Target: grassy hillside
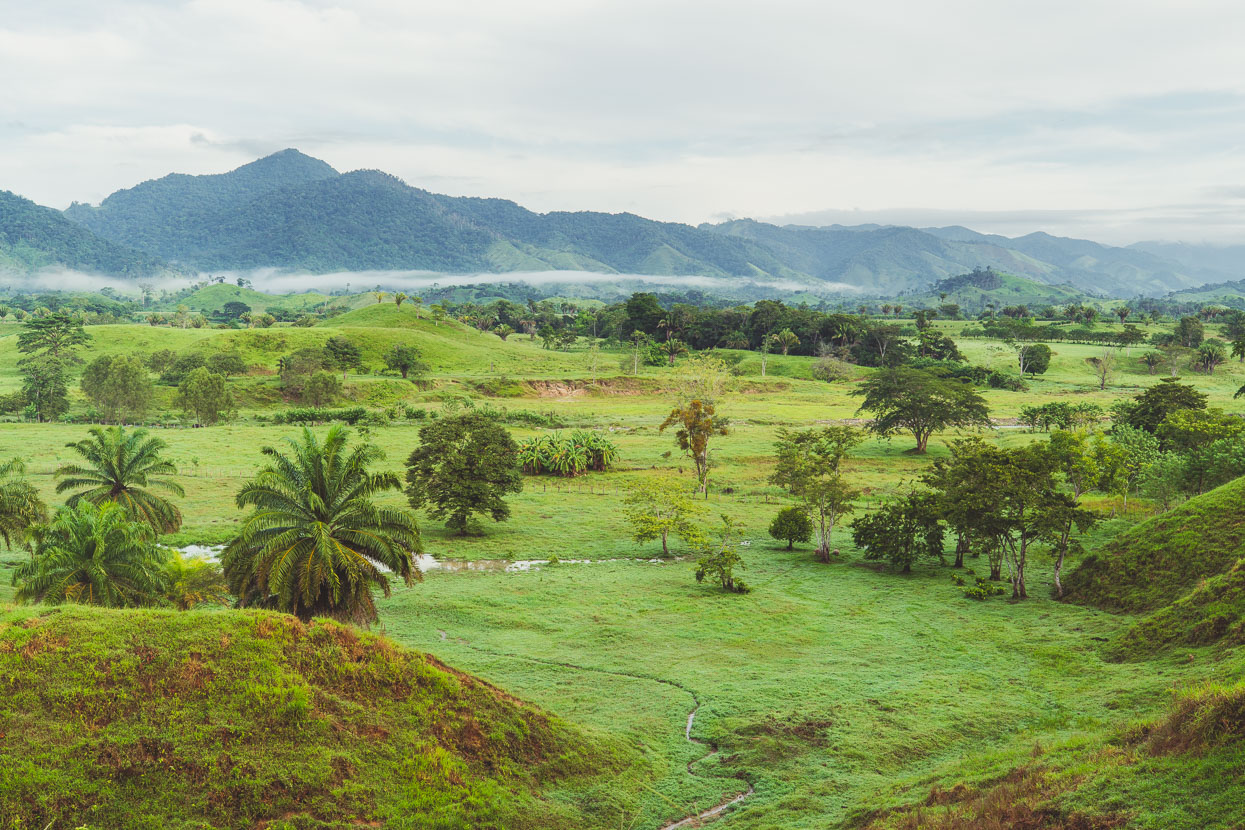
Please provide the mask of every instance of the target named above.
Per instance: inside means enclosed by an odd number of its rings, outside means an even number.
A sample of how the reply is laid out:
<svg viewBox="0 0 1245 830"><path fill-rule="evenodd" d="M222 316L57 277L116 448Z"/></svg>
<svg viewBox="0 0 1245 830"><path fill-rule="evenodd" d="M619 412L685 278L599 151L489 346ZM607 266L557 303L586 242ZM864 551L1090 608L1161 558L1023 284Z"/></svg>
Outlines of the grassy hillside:
<svg viewBox="0 0 1245 830"><path fill-rule="evenodd" d="M172 308L184 304L192 311L205 313L220 312L228 302L242 302L250 306L253 311L258 312L278 310L301 311L328 302L340 299L345 302L348 298L337 298L315 292L295 293L283 295L273 295L227 283L221 283L203 287L172 304Z"/></svg>
<svg viewBox="0 0 1245 830"><path fill-rule="evenodd" d="M1069 599L1109 609L1134 612L1153 610L1174 602L1194 587L1202 579L1224 573L1245 553L1245 478L1241 478L1187 502L1168 512L1154 517L1119 535L1095 555L1087 558L1068 578Z"/></svg>
<svg viewBox="0 0 1245 830"><path fill-rule="evenodd" d="M985 782L934 785L920 804L880 811L865 824L867 830L951 830L1019 828L1023 830L1107 830L1114 828L1237 828L1245 818L1245 808L1240 797L1240 772L1245 763L1245 682L1205 683L1176 694L1165 715L1103 740L1069 742L1047 748L1036 744L1027 763Z"/></svg>
<svg viewBox="0 0 1245 830"><path fill-rule="evenodd" d="M1233 645L1245 644L1245 559L1241 559L1225 572L1201 581L1189 594L1151 614L1114 638L1106 651L1116 659L1143 657L1173 646L1198 646L1218 642Z"/></svg>
<svg viewBox="0 0 1245 830"><path fill-rule="evenodd" d="M957 303L966 311L977 312L991 302L998 308L1011 305L1027 305L1033 313L1048 305L1059 306L1091 299L1085 292L1067 284L1053 285L1006 273L991 273L988 279L974 279L975 274L966 274L942 280L929 291L905 299L909 306L932 305L943 303Z"/></svg>
<svg viewBox="0 0 1245 830"><path fill-rule="evenodd" d="M617 743L603 742L427 656L345 626L318 621L306 626L283 614L130 612L67 608L0 613L0 675L6 679L0 702L0 814L4 827L180 828L355 827L381 822L393 828L569 828L606 826L608 817L578 808L572 794L594 774L613 775L635 759Z"/></svg>

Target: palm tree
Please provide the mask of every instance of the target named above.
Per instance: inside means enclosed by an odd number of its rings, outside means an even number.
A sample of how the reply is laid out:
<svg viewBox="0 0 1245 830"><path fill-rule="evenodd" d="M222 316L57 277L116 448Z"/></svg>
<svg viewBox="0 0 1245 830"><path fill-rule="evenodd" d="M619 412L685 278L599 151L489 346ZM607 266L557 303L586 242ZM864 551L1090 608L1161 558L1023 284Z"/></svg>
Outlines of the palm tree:
<svg viewBox="0 0 1245 830"><path fill-rule="evenodd" d="M174 553L168 560L166 567L168 578L165 597L177 610L190 610L201 604L222 604L229 600L228 586L218 565L214 562L193 556Z"/></svg>
<svg viewBox="0 0 1245 830"><path fill-rule="evenodd" d="M375 297L378 305L379 304L383 303L388 294L384 291L377 290L377 291L372 292Z"/></svg>
<svg viewBox="0 0 1245 830"><path fill-rule="evenodd" d="M374 445L363 443L347 451L347 429L334 425L321 445L306 427L300 439L286 439L293 453L285 456L272 447L262 448L270 463L238 492L238 507L254 506L239 535L227 546L221 558L227 580L240 605L273 608L307 619L319 615L367 624L378 619L371 589L378 588L389 595L388 572L399 574L408 585L421 576L411 557L423 550L414 514L408 510L376 506L372 496L401 486L398 477L391 472L373 473L366 468L383 455Z"/></svg>
<svg viewBox="0 0 1245 830"><path fill-rule="evenodd" d="M179 509L170 502L144 488L156 488L180 497L185 495L183 488L167 476L176 475L176 466L160 455L166 445L162 440L148 436L147 430L141 429L128 432L122 427L94 428L90 430L92 438L67 444L86 461L85 465L64 465L55 472L58 478L65 477L57 483L56 493L79 490L68 498L67 503L71 508L82 501L97 505L110 502L119 504L131 520L145 522L159 533L175 532L181 525L182 517Z"/></svg>
<svg viewBox="0 0 1245 830"><path fill-rule="evenodd" d="M51 522L33 527L34 555L16 570L12 583L19 588L15 597L21 602L75 603L111 607L135 607L155 604L169 586L163 555L155 546L153 530L145 523L130 521L122 506L111 503L93 504L84 502L72 507L60 507Z"/></svg>
<svg viewBox="0 0 1245 830"><path fill-rule="evenodd" d="M396 307L400 308L402 302L408 299L408 295L406 293L398 291L393 296Z"/></svg>
<svg viewBox="0 0 1245 830"><path fill-rule="evenodd" d="M19 537L32 525L46 520L46 509L33 486L24 477L25 469L24 462L19 458L14 458L6 462L0 462L0 537L7 546L11 546L14 538Z"/></svg>
<svg viewBox="0 0 1245 830"><path fill-rule="evenodd" d="M789 353L789 348L800 345L800 338L790 329L788 328L783 330L774 336L774 341L782 350L784 357Z"/></svg>

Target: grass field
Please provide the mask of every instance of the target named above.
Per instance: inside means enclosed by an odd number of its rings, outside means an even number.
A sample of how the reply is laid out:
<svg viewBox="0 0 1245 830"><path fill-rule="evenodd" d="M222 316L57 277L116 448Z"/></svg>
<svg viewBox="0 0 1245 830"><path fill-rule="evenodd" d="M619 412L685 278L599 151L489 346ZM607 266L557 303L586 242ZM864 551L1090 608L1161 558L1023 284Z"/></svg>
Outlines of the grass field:
<svg viewBox="0 0 1245 830"><path fill-rule="evenodd" d="M1176 687L1241 675L1243 661L1235 652L1196 647L1143 662L1107 662L1101 646L1138 619L1051 600L1048 562L1037 563L1026 603L966 601L941 567L922 567L902 578L864 562L842 529L834 540L844 554L833 565L814 563L809 546L787 553L764 530L786 498L768 482L776 429L858 417L855 379L830 385L811 379L811 358L770 356L765 379L756 354L739 363L743 378L719 407L732 421L732 434L715 440L709 512L727 512L745 525L747 596L726 595L695 582L687 561L543 565L526 571L438 570L382 603L380 632L505 688L567 720L622 739L640 751L647 765L624 774L609 806L619 827L652 830L754 786L756 792L729 810L723 827L812 828L859 825L883 808L925 800L932 785L992 781L1041 754L1071 766L1135 721L1162 716ZM421 524L427 552L444 559L615 559L654 556L659 545L638 546L627 538L620 497L628 483L649 475L692 476L688 464L658 425L671 406L663 368L645 368L638 382L620 370L618 354L603 354L594 373L587 351L552 352L517 334L507 341L449 322L439 324L388 304L357 309L316 328L225 331L122 326L93 327L88 360L96 352L241 349L247 362L271 370L281 353L341 333L358 341L371 367L394 342L415 342L433 368L426 390L373 374L350 374L346 397L374 405L402 401L435 410L457 396L609 430L623 453L618 470L568 480L529 476L507 524L488 524L484 537L454 537L430 519ZM234 382L244 392L239 420L209 429L159 429L183 475L185 525L168 543L221 543L230 538L242 516L233 495L260 463L258 449L296 431L257 420L275 406L271 376L260 369ZM1056 343L1050 369L1024 392L986 390L992 416L1006 427L1025 405L1061 399L1109 404L1157 381L1131 353L1106 389L1099 391L1088 360L1102 348ZM918 476L952 436L936 435L927 456L910 456L911 438L866 441L846 463L846 476L865 491L862 507ZM85 435L85 425L0 423L0 458L23 456L48 502L56 502L52 471L70 457L64 445ZM1130 826L1201 828L1244 810L1210 797L1176 799L1170 788L1137 785L1129 795ZM1232 395L1245 381L1245 367L1234 361L1208 376L1186 372L1184 379L1211 396L1211 405L1237 411ZM395 472L418 442L418 421L366 428ZM0 393L17 388L15 324L0 325ZM988 341L965 339L958 343L971 362L1014 369L1013 354ZM1133 502L1133 512L1098 526L1093 548L1147 515L1151 508ZM684 739L687 716L699 702L692 736L719 745L721 754L696 764L707 748ZM1036 439L1024 429L1001 428L989 439L1009 446ZM479 385L500 378L521 395L489 399ZM6 571L0 571L0 602L12 596ZM1121 506L1099 497L1089 503L1108 512ZM953 335L965 324L940 322Z"/></svg>

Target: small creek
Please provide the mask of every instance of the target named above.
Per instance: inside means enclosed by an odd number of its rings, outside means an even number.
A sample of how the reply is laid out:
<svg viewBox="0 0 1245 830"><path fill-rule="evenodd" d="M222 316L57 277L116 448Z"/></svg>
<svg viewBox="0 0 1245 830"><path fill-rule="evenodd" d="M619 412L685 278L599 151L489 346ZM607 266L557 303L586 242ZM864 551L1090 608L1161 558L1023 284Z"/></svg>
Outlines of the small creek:
<svg viewBox="0 0 1245 830"><path fill-rule="evenodd" d="M632 562L646 564L668 564L682 560L653 558L559 559L554 562L549 559L532 559L522 560L488 559L470 560L437 558L429 554L421 554L414 557L415 566L424 574L431 571L458 572L497 572L514 573L527 572L549 564L564 565L586 565L619 562ZM184 555L218 562L225 545L188 545L176 549Z"/></svg>

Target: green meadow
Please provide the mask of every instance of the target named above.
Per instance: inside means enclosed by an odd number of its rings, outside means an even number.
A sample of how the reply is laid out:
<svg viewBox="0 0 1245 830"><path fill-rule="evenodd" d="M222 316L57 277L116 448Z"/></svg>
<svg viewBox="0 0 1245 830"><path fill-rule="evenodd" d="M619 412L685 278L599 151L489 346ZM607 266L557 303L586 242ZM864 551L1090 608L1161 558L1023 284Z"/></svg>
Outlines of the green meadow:
<svg viewBox="0 0 1245 830"><path fill-rule="evenodd" d="M527 476L508 523L486 523L483 536L458 537L425 515L420 525L426 552L443 561L507 560L520 564L432 569L412 588L395 582L374 632L482 679L621 749L599 768L600 787L577 781L545 787L542 797L575 801L603 827L653 830L754 790L713 820L727 829L1009 825L917 823L910 808L958 785L983 793L1020 769L1044 769L1050 777L1038 798L1052 810L1044 827L1228 828L1243 822L1240 749L1177 757L1142 753L1123 738L1168 715L1174 691L1241 677L1245 656L1221 645L1192 645L1141 660L1112 661L1103 648L1141 618L1052 599L1050 561L1031 564L1030 600L972 602L951 583L949 568L925 564L902 576L862 557L844 527L836 528L834 562L815 562L810 543L787 552L765 529L790 498L770 482L777 430L862 418L854 392L869 368L834 384L813 379L814 358L776 355L744 354L718 411L731 419L730 435L713 439L707 517L725 513L744 525L743 573L753 592L736 596L696 582L686 559L655 561L661 545L632 542L621 504L628 485L652 476L693 478L690 462L658 427L673 405L669 369L643 366L637 378L620 366L626 352L546 349L525 335L497 336L388 304L364 306L315 326L223 331L130 325L95 326L81 357L162 350L240 351L251 371L230 381L239 403L235 419L206 429L177 426L174 388L157 386L154 422L185 488L183 528L162 541L175 545L227 543L243 516L233 497L260 466L260 449L298 431L268 419L283 406L274 372L280 355L340 334L359 344L368 373L348 372L343 402L382 411L399 403L437 413L475 406L547 416L568 426L606 430L622 452L615 470L566 478ZM1089 360L1103 354L1100 346L1053 343L1050 369L1022 391L982 390L997 426L986 439L1008 447L1042 438L1014 424L1023 406L1061 400L1109 405L1158 381L1137 358L1146 347L1118 351L1118 370L1102 390ZM858 512L918 478L957 434L935 434L927 456L911 455L912 438L868 439L845 461L844 476L863 492ZM0 458L21 457L46 502L57 504L54 473L88 425L0 422ZM1094 495L1087 502L1104 517L1086 542L1091 553L1152 515L1155 506ZM400 473L423 422L401 418L351 430L385 451L384 468ZM1245 366L1233 359L1208 376L1185 370L1181 380L1208 394L1211 405L1238 412L1233 393L1245 383ZM965 322L938 321L972 363L1016 372L1014 351L999 342L958 337ZM418 345L432 370L420 386L380 373L382 354L398 342ZM15 322L0 324L0 394L19 389ZM0 557L0 602L11 602L10 571L26 553L12 549ZM1069 815L1088 816L1099 824L1059 824ZM72 415L85 412L86 402L75 388ZM545 431L516 424L519 439ZM985 560L968 559L968 567L986 574ZM406 504L395 492L382 502Z"/></svg>

